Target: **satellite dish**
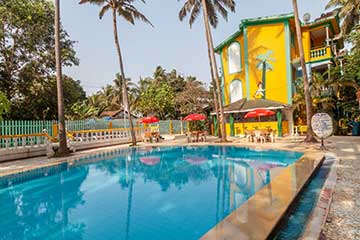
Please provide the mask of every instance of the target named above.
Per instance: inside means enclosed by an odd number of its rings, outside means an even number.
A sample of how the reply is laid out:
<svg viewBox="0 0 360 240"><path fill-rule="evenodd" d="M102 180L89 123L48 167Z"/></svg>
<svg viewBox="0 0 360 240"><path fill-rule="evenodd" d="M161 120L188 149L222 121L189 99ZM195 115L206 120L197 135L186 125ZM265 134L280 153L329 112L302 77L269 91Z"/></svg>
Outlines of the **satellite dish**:
<svg viewBox="0 0 360 240"><path fill-rule="evenodd" d="M303 16L303 20L305 23L309 23L310 19L311 21L311 17L310 13L305 13Z"/></svg>

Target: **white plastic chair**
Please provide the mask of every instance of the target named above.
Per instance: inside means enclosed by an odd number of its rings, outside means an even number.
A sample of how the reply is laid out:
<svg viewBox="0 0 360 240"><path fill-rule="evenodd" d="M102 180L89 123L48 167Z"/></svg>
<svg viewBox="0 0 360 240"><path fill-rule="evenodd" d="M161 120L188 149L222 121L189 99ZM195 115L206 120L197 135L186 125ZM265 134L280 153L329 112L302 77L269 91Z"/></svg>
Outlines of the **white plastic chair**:
<svg viewBox="0 0 360 240"><path fill-rule="evenodd" d="M265 143L266 141L265 137L261 135L261 131L255 131L254 134L255 134L255 138L256 142Z"/></svg>

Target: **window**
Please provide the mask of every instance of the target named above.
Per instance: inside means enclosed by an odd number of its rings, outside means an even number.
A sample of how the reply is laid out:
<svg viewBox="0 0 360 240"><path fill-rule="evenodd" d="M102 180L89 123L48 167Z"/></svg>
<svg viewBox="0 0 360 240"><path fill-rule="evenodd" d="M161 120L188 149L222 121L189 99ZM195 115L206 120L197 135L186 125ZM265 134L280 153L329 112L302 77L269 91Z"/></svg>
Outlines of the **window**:
<svg viewBox="0 0 360 240"><path fill-rule="evenodd" d="M233 80L230 85L230 103L236 102L237 101L243 98L242 82L239 80Z"/></svg>
<svg viewBox="0 0 360 240"><path fill-rule="evenodd" d="M233 42L228 48L228 56L229 74L231 74L236 73L241 71L241 53L240 44L237 42Z"/></svg>

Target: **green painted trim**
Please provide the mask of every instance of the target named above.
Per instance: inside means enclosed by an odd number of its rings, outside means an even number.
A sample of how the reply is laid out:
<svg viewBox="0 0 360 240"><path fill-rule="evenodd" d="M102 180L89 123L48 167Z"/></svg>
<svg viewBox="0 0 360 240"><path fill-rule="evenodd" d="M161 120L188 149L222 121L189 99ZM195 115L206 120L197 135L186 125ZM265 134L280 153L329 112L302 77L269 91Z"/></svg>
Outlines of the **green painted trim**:
<svg viewBox="0 0 360 240"><path fill-rule="evenodd" d="M250 87L249 70L248 53L248 44L247 27L245 26L243 27L244 39L244 57L245 69L245 73L246 91L246 96L247 100L250 100Z"/></svg>
<svg viewBox="0 0 360 240"><path fill-rule="evenodd" d="M277 111L277 117L278 137L282 137L282 113L281 111Z"/></svg>
<svg viewBox="0 0 360 240"><path fill-rule="evenodd" d="M321 19L317 21L305 24L306 23L302 23L302 27L306 27L313 28L323 25L329 24L331 27L334 35L335 33L332 22L333 19L335 19L336 24L339 30L339 34L341 30L340 25L340 23L338 14L334 15L336 16L333 15L329 17Z"/></svg>
<svg viewBox="0 0 360 240"><path fill-rule="evenodd" d="M214 128L214 135L217 136L218 136L218 129L217 118L215 114L213 118Z"/></svg>
<svg viewBox="0 0 360 240"><path fill-rule="evenodd" d="M228 61L227 62L229 66L229 49L232 44L237 43L239 47L240 51L240 71L235 72L231 73L230 74L230 70L228 73L230 75L241 73L243 69L241 58L242 58L242 54L241 45L239 41L233 41L227 48L227 59ZM227 68L229 69L229 67Z"/></svg>
<svg viewBox="0 0 360 240"><path fill-rule="evenodd" d="M223 63L223 52L221 49L220 53L221 61L222 74L221 79L221 93L223 104L224 106L225 104L225 93L224 89L225 81L225 77Z"/></svg>
<svg viewBox="0 0 360 240"><path fill-rule="evenodd" d="M332 22L326 22L322 23L319 23L314 25L310 25L309 28L310 29L312 29L317 28L321 26L325 27L329 26L331 31L334 36L335 34L336 36L335 31L331 23Z"/></svg>
<svg viewBox="0 0 360 240"><path fill-rule="evenodd" d="M215 52L219 53L220 50L227 45L228 45L233 42L236 38L240 36L244 29L244 25L252 25L267 24L284 21L284 20L289 19L294 17L293 13L288 13L290 14L284 14L268 16L264 17L254 18L250 18L242 20L239 26L239 30L238 30L233 34L231 35L222 42L215 47Z"/></svg>
<svg viewBox="0 0 360 240"><path fill-rule="evenodd" d="M289 22L287 19L284 23L285 31L285 45L286 65L286 72L287 88L287 92L288 104L292 104L292 77L291 58L291 42L290 37L291 39L291 33L290 29Z"/></svg>
<svg viewBox="0 0 360 240"><path fill-rule="evenodd" d="M221 49L227 45L231 44L235 39L241 35L242 31L242 29L239 30L235 32L235 33L231 35L217 46L215 47L214 51L218 53L219 53Z"/></svg>
<svg viewBox="0 0 360 240"><path fill-rule="evenodd" d="M306 62L306 64L316 63L324 61L333 60L333 57L330 58L322 59L314 61Z"/></svg>
<svg viewBox="0 0 360 240"><path fill-rule="evenodd" d="M234 136L235 129L234 126L234 118L233 114L230 114L229 118L230 128L230 136Z"/></svg>
<svg viewBox="0 0 360 240"><path fill-rule="evenodd" d="M263 21L259 22L255 22L243 23L244 26L254 26L263 25L272 24L283 23L284 21L288 21L288 19L274 19L276 20Z"/></svg>
<svg viewBox="0 0 360 240"><path fill-rule="evenodd" d="M290 19L294 18L294 14L293 13L289 13L287 14L283 14L263 17L253 18L243 19L239 25L239 29L235 33L231 35L217 46L214 50L218 53L222 48L231 43L239 36L240 36L242 32L243 34L244 26L250 26L266 24L270 24L282 22L287 21ZM331 20L335 18L336 21L338 26L337 26L340 32L339 16L337 14L336 16L332 16L328 18L319 20L319 21L307 24L301 23L302 27L316 28L317 27L323 25L329 24L333 34L335 34L335 31L333 26Z"/></svg>
<svg viewBox="0 0 360 240"><path fill-rule="evenodd" d="M284 14L268 16L264 17L252 18L242 20L242 24L246 25L256 23L261 24L272 23L275 21L282 21L287 20L295 17L293 13L287 13L289 14Z"/></svg>

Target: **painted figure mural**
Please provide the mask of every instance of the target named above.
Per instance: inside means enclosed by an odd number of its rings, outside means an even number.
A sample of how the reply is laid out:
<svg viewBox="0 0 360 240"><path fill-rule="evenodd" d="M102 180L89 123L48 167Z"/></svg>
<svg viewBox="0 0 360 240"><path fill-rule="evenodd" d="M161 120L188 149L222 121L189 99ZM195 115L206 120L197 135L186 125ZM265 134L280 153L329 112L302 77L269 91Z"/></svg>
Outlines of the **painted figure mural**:
<svg viewBox="0 0 360 240"><path fill-rule="evenodd" d="M271 62L275 62L275 59L271 57L273 53L273 51L269 50L264 54L259 54L256 58L257 62L256 67L258 70L262 71L262 81L257 84L258 86L258 90L256 91L255 98L259 97L259 96L264 99L266 98L266 75L267 71L271 71L274 69L272 64L271 63Z"/></svg>

